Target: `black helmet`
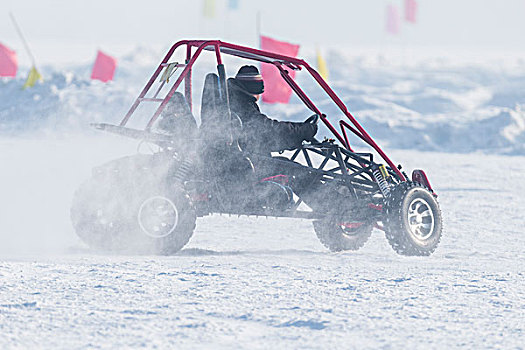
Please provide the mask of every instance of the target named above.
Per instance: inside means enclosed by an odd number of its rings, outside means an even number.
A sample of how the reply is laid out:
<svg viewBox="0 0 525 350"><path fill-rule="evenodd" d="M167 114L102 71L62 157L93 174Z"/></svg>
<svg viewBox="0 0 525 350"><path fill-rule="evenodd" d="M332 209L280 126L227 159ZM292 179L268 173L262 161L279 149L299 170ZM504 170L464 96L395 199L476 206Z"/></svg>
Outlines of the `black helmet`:
<svg viewBox="0 0 525 350"><path fill-rule="evenodd" d="M248 92L255 95L262 94L264 91L264 84L263 79L256 66L249 65L245 65L240 68L235 77L236 81Z"/></svg>

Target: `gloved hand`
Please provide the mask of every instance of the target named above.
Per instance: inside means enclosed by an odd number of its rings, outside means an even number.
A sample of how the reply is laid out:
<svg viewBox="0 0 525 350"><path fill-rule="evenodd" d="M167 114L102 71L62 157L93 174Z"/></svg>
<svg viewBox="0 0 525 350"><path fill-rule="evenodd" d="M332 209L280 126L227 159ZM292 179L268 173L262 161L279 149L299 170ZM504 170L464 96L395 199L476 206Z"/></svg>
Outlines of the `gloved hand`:
<svg viewBox="0 0 525 350"><path fill-rule="evenodd" d="M303 140L312 140L316 134L318 130L318 126L317 124L307 123L302 123L301 128L301 135Z"/></svg>

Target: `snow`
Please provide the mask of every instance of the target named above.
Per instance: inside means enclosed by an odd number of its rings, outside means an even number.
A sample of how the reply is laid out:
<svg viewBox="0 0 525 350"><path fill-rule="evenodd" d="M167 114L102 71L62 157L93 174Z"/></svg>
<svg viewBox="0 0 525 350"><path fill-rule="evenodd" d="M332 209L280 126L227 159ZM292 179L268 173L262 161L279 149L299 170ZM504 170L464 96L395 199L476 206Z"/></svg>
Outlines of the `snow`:
<svg viewBox="0 0 525 350"><path fill-rule="evenodd" d="M0 340L0 347L89 348L155 347L208 348L322 348L337 347L360 348L520 348L524 339L523 312L525 308L523 210L525 204L523 189L516 185L525 171L525 157L517 157L394 151L392 156L410 167L418 165L431 171L431 180L438 193L445 224L443 240L437 251L429 258L409 258L396 255L378 230L363 249L354 253L331 254L317 241L310 222L303 220L213 216L199 220L194 237L181 253L171 257L99 255L89 251L76 241L66 214L69 202L65 196L55 197L51 205L64 212L43 226L22 218L3 217L4 224L17 221L19 241L53 241L55 251L62 249L60 254L39 256L17 253L15 246L4 252L0 268L0 322L4 336ZM40 180L20 179L30 187L40 184L43 197L60 192L63 184L47 176ZM60 147L57 156L69 162L75 157L73 150ZM5 176L15 172L12 162L6 166L1 183L5 184ZM90 139L79 141L69 140L70 145L81 147ZM80 168L70 175L77 181L82 177ZM32 194L23 192L22 202L28 203ZM28 165L23 171L35 170L36 165ZM16 150L28 143L21 141ZM32 143L23 152L34 149ZM102 147L93 152L102 155Z"/></svg>
<svg viewBox="0 0 525 350"><path fill-rule="evenodd" d="M30 90L20 91L22 79L0 81L0 115L2 134L0 138L0 223L0 348L278 348L521 348L525 342L524 214L525 134L524 91L525 64L516 57L512 64L493 61L470 65L451 58L402 60L332 51L327 57L329 65L338 69L331 84L397 165L401 162L405 169L424 168L438 195L444 219L443 240L430 258L397 256L378 230L361 251L349 253L329 253L318 241L308 220L215 216L199 219L192 240L179 254L170 257L109 255L91 251L76 238L68 218L73 191L90 175L91 167L137 150L137 142L92 131L85 125L94 121L118 122L157 63L148 50L140 49L123 58L114 83L89 82L89 66L44 67L46 82ZM295 100L288 106L262 106L268 114L298 121L309 115ZM304 77L302 82L319 97L328 115L336 117L336 112Z"/></svg>

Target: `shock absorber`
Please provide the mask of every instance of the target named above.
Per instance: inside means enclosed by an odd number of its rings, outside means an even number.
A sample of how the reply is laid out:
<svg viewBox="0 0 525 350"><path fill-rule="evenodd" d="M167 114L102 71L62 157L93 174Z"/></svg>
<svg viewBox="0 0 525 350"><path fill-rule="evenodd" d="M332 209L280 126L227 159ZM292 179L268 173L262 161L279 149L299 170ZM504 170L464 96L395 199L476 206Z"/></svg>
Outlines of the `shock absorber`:
<svg viewBox="0 0 525 350"><path fill-rule="evenodd" d="M177 184L181 184L182 185L187 178L189 173L192 168L193 162L191 158L192 157L188 157L183 160L183 161L180 166L175 172L173 176L173 178Z"/></svg>
<svg viewBox="0 0 525 350"><path fill-rule="evenodd" d="M374 165L372 168L372 173L378 185L380 190L384 197L388 196L390 192L390 188L387 181L386 180L387 175L388 177L388 173L384 165Z"/></svg>

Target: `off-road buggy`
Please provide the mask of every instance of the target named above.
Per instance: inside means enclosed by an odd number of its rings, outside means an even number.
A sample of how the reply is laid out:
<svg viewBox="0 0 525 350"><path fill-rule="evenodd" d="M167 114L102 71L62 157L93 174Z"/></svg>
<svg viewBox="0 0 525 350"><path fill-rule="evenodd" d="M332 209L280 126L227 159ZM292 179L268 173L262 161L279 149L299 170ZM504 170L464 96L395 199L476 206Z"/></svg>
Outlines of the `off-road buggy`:
<svg viewBox="0 0 525 350"><path fill-rule="evenodd" d="M73 226L80 238L93 248L108 250L162 254L174 254L188 242L194 231L197 218L214 213L237 215L284 217L311 219L318 238L331 251L357 250L364 245L374 228L384 231L388 242L397 253L405 255L430 255L436 248L441 238L442 220L436 196L423 170L413 170L411 178L391 161L347 109L345 105L314 68L301 59L218 41L183 40L173 45L119 125L93 124L95 128L157 144L157 151L149 154L137 154L115 160L94 169L92 177L75 192L71 210ZM335 139L311 140L292 150L273 156L247 153L240 147L243 132L241 120L230 111L226 75L222 55L231 55L246 60L273 65L306 107L314 113L306 122L323 122ZM306 70L350 122L339 120L340 133L289 74L290 70ZM192 95L192 74L195 61L206 51L214 52L217 63L217 73L206 74L201 101L199 128L193 116ZM141 104L158 104L144 128L131 128L126 125ZM351 132L371 148L370 153L353 151L347 131ZM184 64L170 61L177 50L183 50Z"/></svg>

